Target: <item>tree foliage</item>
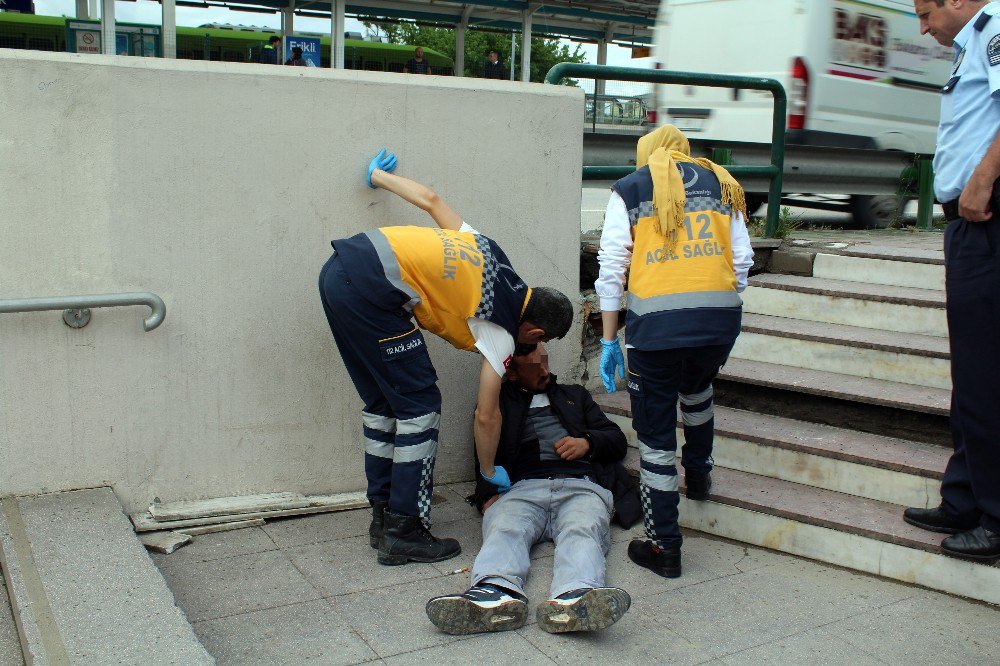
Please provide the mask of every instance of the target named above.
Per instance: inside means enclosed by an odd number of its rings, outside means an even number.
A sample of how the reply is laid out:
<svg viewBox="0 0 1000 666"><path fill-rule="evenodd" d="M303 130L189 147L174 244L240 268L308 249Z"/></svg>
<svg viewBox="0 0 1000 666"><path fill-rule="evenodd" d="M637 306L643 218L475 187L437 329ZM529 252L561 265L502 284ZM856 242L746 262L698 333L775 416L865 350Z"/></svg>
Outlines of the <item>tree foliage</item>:
<svg viewBox="0 0 1000 666"><path fill-rule="evenodd" d="M456 54L456 35L454 29L436 28L407 22L397 23L368 22L367 26L377 28L386 35L391 43L408 44L432 49L454 59ZM488 32L468 29L465 35L465 77L479 77L483 75L483 70L489 51L496 50L510 77L511 37L509 33ZM586 57L577 43L571 51L570 46L555 39L533 38L531 40L531 55L530 78L531 82L542 82L550 68L560 62L584 62ZM521 35L518 34L515 68L515 78L520 79ZM575 81L564 79L563 84L576 85Z"/></svg>

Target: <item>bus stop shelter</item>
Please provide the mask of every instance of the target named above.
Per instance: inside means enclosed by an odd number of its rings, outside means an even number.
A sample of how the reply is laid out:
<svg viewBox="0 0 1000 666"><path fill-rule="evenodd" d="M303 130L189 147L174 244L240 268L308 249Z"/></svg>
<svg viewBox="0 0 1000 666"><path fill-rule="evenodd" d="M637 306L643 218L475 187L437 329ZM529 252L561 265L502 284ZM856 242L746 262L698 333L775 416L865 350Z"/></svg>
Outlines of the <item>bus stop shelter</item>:
<svg viewBox="0 0 1000 666"><path fill-rule="evenodd" d="M520 80L528 82L531 62L530 39L532 35L596 42L598 46L598 64L606 64L608 43L637 46L650 45L659 0L552 0L542 3L519 0L476 0L472 2L453 0L360 0L363 4L348 4L348 0L257 0L253 2L231 2L227 0L160 0L162 7L162 51L165 58L176 58L176 6L219 7L233 9L281 12L283 36L293 34L295 16L329 17L332 42L331 62L334 68L344 68L345 17L349 16L363 20L408 20L456 30L456 76L464 71L464 32L470 28L521 32L524 49L521 57ZM100 9L103 53L115 55L115 0L76 0L76 13L78 19L97 18L97 2L101 3Z"/></svg>

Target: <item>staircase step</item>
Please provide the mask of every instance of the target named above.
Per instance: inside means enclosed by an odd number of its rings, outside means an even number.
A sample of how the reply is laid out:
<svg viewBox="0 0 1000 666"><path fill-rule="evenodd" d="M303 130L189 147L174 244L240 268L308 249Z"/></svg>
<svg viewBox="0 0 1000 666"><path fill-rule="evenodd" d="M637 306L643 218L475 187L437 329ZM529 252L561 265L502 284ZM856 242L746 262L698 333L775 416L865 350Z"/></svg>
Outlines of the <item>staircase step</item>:
<svg viewBox="0 0 1000 666"><path fill-rule="evenodd" d="M750 313L743 315L742 331L781 337L820 342L870 350L949 360L950 352L948 339L936 336L912 334L853 326L826 323L787 317L780 317Z"/></svg>
<svg viewBox="0 0 1000 666"><path fill-rule="evenodd" d="M152 659L160 663L210 664L215 662L201 645L182 612L177 608L166 583L140 543L112 490L105 488L15 498L0 499L0 554L26 663L147 663Z"/></svg>
<svg viewBox="0 0 1000 666"><path fill-rule="evenodd" d="M951 450L942 447L740 410L715 405L715 444L713 454L716 465L866 498L928 508L940 504L939 484ZM595 402L624 430L632 446L637 446L637 439L631 424L627 394L595 395ZM678 443L683 442L683 430L678 427Z"/></svg>
<svg viewBox="0 0 1000 666"><path fill-rule="evenodd" d="M888 259L866 258L844 255L819 253L814 257L812 277L816 278L910 288L944 291L944 265L907 262Z"/></svg>
<svg viewBox="0 0 1000 666"><path fill-rule="evenodd" d="M875 379L857 377L831 372L817 371L743 359L731 358L719 373L718 378L742 383L816 395L826 397L947 417L950 409L950 391L940 389Z"/></svg>
<svg viewBox="0 0 1000 666"><path fill-rule="evenodd" d="M937 250L930 250L914 248L853 245L840 251L839 254L856 257L887 260L901 262L944 266L945 262L943 249Z"/></svg>
<svg viewBox="0 0 1000 666"><path fill-rule="evenodd" d="M950 390L951 380L947 338L882 331L763 315L747 314L744 318L743 332L737 340L731 357L904 383Z"/></svg>
<svg viewBox="0 0 1000 666"><path fill-rule="evenodd" d="M750 279L748 288L743 294L745 312L866 328L943 337L947 337L944 292L928 289L919 289L787 275L763 274Z"/></svg>
<svg viewBox="0 0 1000 666"><path fill-rule="evenodd" d="M713 473L713 487L708 501L695 502L681 495L680 522L683 527L832 564L994 604L1000 604L1000 566L969 561L945 555L939 544L945 535L935 534L909 525L902 520L903 506L848 495L748 473L716 467ZM634 451L626 465L637 470L638 456Z"/></svg>

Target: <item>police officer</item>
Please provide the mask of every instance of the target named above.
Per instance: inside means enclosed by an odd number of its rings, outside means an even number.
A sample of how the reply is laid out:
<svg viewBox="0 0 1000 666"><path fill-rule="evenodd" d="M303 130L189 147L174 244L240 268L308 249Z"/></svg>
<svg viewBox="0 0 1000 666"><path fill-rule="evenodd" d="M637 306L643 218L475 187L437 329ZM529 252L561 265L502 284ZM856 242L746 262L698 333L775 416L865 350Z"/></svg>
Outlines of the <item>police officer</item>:
<svg viewBox="0 0 1000 666"><path fill-rule="evenodd" d="M398 565L409 561L436 562L456 556L461 548L455 539L437 539L428 530L433 474L440 421L441 394L436 385L437 377L420 330L412 321L458 348L482 353L474 433L481 475L503 492L511 486L506 470L493 464L500 431L499 390L516 342L534 343L564 336L572 324L573 308L567 297L554 289L528 287L514 271L500 246L468 225L429 188L394 174L397 158L383 149L369 165L366 183L373 188L384 188L429 213L439 228L391 226L332 241L334 252L320 273L319 286L324 310L346 368L364 404L362 413L368 498L374 510L369 539L381 564Z"/></svg>
<svg viewBox="0 0 1000 666"><path fill-rule="evenodd" d="M953 386L950 414L954 448L941 485L942 505L933 509L909 508L904 513L904 520L927 530L955 535L944 539L941 547L949 554L986 561L1000 559L1000 410L997 403L1000 389L1000 225L996 183L1000 173L1000 32L1000 7L982 0L914 0L922 34L929 33L942 45L955 47L955 59L950 79L942 90L941 116L934 162L936 198L942 202L948 224L945 234L946 289Z"/></svg>
<svg viewBox="0 0 1000 666"><path fill-rule="evenodd" d="M639 140L636 172L614 183L606 213L599 254L600 272L595 287L600 300L603 323L601 374L607 392L615 392L615 372L622 376L625 364L617 335L620 301L629 265L629 295L625 329L629 364L626 380L631 399L633 427L638 436L641 456L640 491L648 540L634 540L627 549L630 560L668 578L681 576L681 536L678 524L679 482L675 465L677 403L680 399L685 437L682 460L687 498L705 500L711 484L714 419L712 382L729 353L741 328L742 302L739 294L745 287L753 255L745 222L745 199L743 190L726 170L706 159L691 160L688 140L673 126L664 126Z"/></svg>

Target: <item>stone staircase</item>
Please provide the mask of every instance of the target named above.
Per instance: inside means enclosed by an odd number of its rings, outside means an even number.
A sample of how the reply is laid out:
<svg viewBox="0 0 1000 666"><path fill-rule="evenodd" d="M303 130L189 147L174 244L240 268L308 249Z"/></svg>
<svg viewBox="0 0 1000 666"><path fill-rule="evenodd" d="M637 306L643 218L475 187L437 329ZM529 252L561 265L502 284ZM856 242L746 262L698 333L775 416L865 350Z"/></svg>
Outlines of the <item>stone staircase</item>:
<svg viewBox="0 0 1000 666"><path fill-rule="evenodd" d="M681 496L681 523L684 527L1000 605L1000 567L948 557L939 547L943 536L912 527L901 519L905 506L938 506L940 480L951 450L948 423L950 383L942 253L917 250L878 250L866 248L815 256L811 277L765 274L752 278L745 294L744 330L716 384L716 434L714 484L709 502L692 502ZM598 390L598 402L633 438L627 392L606 395ZM628 465L638 469L638 451L631 449Z"/></svg>

